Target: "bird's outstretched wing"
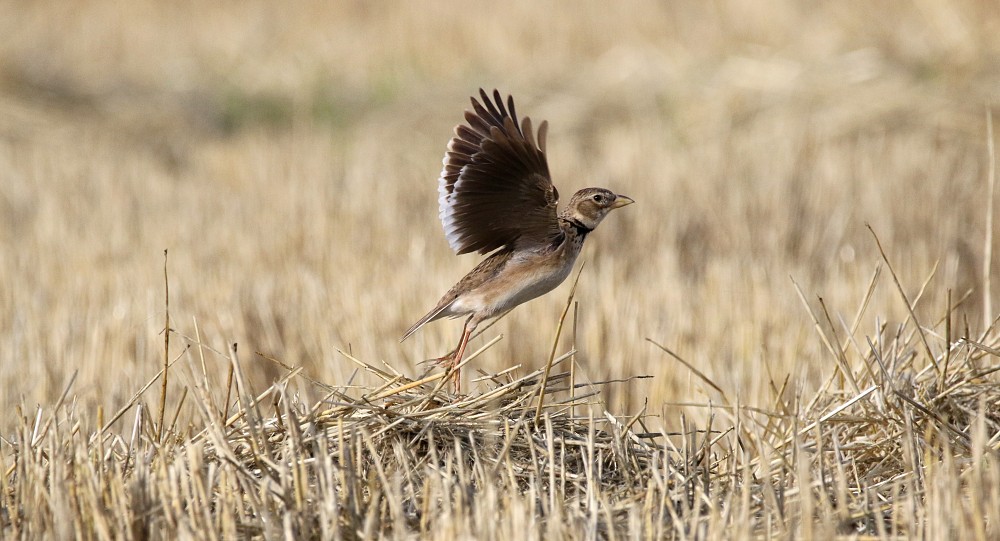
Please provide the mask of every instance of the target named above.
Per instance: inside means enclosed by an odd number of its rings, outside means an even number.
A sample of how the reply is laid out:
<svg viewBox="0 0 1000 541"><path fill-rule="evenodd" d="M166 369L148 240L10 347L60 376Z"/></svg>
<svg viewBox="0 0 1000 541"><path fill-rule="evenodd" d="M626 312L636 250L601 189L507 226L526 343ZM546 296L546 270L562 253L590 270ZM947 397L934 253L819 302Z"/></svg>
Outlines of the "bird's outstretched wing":
<svg viewBox="0 0 1000 541"><path fill-rule="evenodd" d="M480 88L481 103L472 97L473 110L465 113L466 124L458 125L448 145L439 182L439 213L449 245L459 254L477 251L484 254L505 246L528 248L550 244L561 235L556 213L558 193L551 181L545 154L546 121L540 124L536 141L530 119L526 117L519 124L512 97L508 97L506 108L499 92L495 90L492 99Z"/></svg>

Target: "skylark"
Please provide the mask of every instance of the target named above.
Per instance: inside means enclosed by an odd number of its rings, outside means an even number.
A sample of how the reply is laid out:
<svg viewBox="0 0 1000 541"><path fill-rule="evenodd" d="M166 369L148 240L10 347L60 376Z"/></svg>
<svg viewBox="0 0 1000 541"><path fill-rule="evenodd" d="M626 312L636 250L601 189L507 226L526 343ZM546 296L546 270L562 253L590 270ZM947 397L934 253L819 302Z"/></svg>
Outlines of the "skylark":
<svg viewBox="0 0 1000 541"><path fill-rule="evenodd" d="M493 100L480 88L481 103L472 97L472 110L465 113L466 124L459 124L447 148L439 181L439 213L448 243L458 255L475 251L481 254L492 253L448 291L432 309L405 332L401 342L430 321L468 315L458 347L440 360L450 369L461 362L471 335L480 323L550 291L563 282L570 272L586 238L612 210L634 203L632 199L603 188L586 188L575 193L564 210L557 213L558 192L552 183L545 154L546 122L541 123L536 137L528 116L519 123L512 98L508 96L506 107L499 92L494 90ZM453 375L456 394L461 390L458 369Z"/></svg>

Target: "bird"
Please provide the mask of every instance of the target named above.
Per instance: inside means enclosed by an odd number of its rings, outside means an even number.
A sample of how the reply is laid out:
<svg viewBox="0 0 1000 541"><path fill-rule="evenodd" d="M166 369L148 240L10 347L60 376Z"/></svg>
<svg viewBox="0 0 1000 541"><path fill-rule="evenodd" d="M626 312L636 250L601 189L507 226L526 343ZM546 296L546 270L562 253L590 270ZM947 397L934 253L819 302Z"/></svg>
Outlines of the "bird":
<svg viewBox="0 0 1000 541"><path fill-rule="evenodd" d="M518 120L513 97L508 95L505 106L501 93L494 89L492 98L480 87L479 98L471 97L472 110L465 110L465 123L457 125L447 147L438 183L439 215L448 244L459 255L474 252L488 256L444 294L437 304L403 334L401 342L428 323L443 318L467 317L458 347L437 361L453 372L455 394L461 391L459 366L472 334L481 323L551 291L564 281L570 273L587 237L611 211L633 203L633 199L604 188L585 188L576 192L562 211L557 211L559 194L551 179L546 156L547 121L541 122L536 135L529 117Z"/></svg>

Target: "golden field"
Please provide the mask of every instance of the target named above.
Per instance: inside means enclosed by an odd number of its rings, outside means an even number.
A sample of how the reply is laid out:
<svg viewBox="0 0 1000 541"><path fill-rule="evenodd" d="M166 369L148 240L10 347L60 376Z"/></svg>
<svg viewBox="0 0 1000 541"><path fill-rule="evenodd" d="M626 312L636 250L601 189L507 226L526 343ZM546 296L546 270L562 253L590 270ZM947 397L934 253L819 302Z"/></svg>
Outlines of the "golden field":
<svg viewBox="0 0 1000 541"><path fill-rule="evenodd" d="M534 3L137 2L0 2L0 251L0 533L16 537L82 538L379 537L576 539L865 536L987 539L1000 535L999 416L995 320L999 313L988 117L1000 98L1000 9L988 1L889 3L714 2ZM547 159L564 200L579 187L606 186L638 202L608 218L584 248L584 267L556 354L574 350L577 382L613 381L573 420L554 410L551 422L573 434L609 411L627 420L642 412L644 454L697 448L696 426L719 462L679 460L705 468L703 491L666 512L649 502L689 483L637 460L628 495L574 506L565 483L584 483L565 467L559 493L551 464L517 482L490 481L475 459L459 484L480 497L408 521L393 501L449 500L448 478L416 452L408 459L381 456L379 427L363 423L346 439L333 412L347 401L354 416L384 381L348 356L388 374L417 378L428 370L419 362L448 352L459 338L461 321L433 323L402 344L401 334L479 259L451 254L437 219L437 175L451 131L479 87L514 95L520 115L550 122ZM482 397L496 381L470 381L520 364L513 380L546 367L572 279L557 290L518 308L469 345L472 351L503 335L465 369L467 391ZM340 430L328 470L316 466L290 429L271 454L253 445L226 459L219 448L296 415ZM243 415L243 436L220 425L215 411L229 393L244 400L228 412L249 412L245 399L271 388L265 411ZM169 290L170 338L165 428L159 425L160 379L139 395L164 365L165 265ZM901 434L911 441L895 470L876 451ZM527 422L485 399L467 406L497 422ZM337 490L322 491L324 471L341 473ZM238 344L237 381L229 391L232 343ZM236 467L264 452L274 466ZM201 520L188 515L198 501L212 507ZM205 472L200 495L185 484ZM844 458L867 438L867 455ZM294 405L326 404L307 415Z"/></svg>

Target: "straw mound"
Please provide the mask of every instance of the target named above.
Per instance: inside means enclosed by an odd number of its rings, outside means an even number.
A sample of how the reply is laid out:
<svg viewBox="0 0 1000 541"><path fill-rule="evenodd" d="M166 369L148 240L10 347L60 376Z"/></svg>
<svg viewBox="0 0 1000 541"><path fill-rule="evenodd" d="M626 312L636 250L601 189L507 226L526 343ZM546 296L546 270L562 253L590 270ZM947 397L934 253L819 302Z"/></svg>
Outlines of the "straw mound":
<svg viewBox="0 0 1000 541"><path fill-rule="evenodd" d="M676 432L652 431L644 412L621 419L605 411L597 398L602 387L628 381L573 385L564 369L572 351L555 360L548 378L543 368L515 378L513 369L479 378L479 394L451 396L443 372L412 381L387 365L384 370L347 356L384 383L376 388L329 388L325 399L307 406L286 390L289 378L303 377L299 368L254 397L234 348L230 353L238 407L224 422L203 385L192 386L201 415L200 432L160 437L138 394L115 418L134 406L136 416L129 435L110 432L114 419L87 437L75 407L58 405L49 415L22 416L19 430L1 443L5 467L0 483L0 532L14 536L68 535L69 531L122 532L128 537L190 537L195 532L213 532L220 537L370 538L418 533L433 538L574 538L723 536L751 537L784 533L947 536L947 531L974 531L989 539L1000 535L1000 459L1000 390L995 332L976 340L950 340L947 325L943 337L908 321L893 330L881 325L862 351L852 328L845 342L828 327L822 335L836 363L834 373L808 402L790 392L788 382L774 386L774 406L768 410L726 402L683 407Z"/></svg>
<svg viewBox="0 0 1000 541"><path fill-rule="evenodd" d="M776 389L776 412L734 405L711 405L706 426L696 427L682 416L680 433L650 433L643 414L622 420L603 410L595 398L604 383L578 386L576 398L567 397L569 373L557 373L547 379L544 406L536 412L543 369L515 379L504 373L483 376L489 391L459 398L445 393L442 374L415 381L352 359L386 382L357 398L333 389L328 401L308 412L287 402L281 415L256 421L245 415L224 438L234 457L259 479L268 462L284 464L270 469L277 483L282 467L304 466L302 479L314 489L324 476L339 498L358 501L342 507L341 524L361 530L376 526L429 531L439 518L469 515L472 531L523 505L543 518L586 522L604 532L681 533L702 523L744 515L749 532L776 532L800 521L817 520L842 533L901 533L900 516L914 500L930 499L927 477L936 468L952 468L956 492L997 477L1000 389L995 378L997 350L964 338L932 358L926 335L902 325L889 337L883 325L864 356L849 365L850 350L832 346L839 368L809 403L785 399L786 389ZM957 521L983 522L982 513L954 502ZM332 464L336 473L317 471L317 464Z"/></svg>
<svg viewBox="0 0 1000 541"><path fill-rule="evenodd" d="M581 507L599 498L610 518L645 492L652 473L663 469L664 449L652 441L663 434L634 430L642 421L641 415L623 421L606 412L595 418L599 388L621 381L580 384L569 396L570 372L552 373L547 379L543 368L515 378L511 369L477 379L489 389L477 395L455 396L443 391L451 385L443 372L415 381L352 359L387 383L356 397L332 388L328 398L308 412L279 392L284 406L279 415L254 420L254 408L245 409L226 434L218 433L207 454L229 457L257 477L274 474L290 462L328 461L333 464L340 498L360 497L361 501L345 506L348 514L352 508L374 513L382 506L379 522L389 524L401 518L412 528L426 527L428 504L444 497L432 515L458 511L487 490L502 508L526 493L558 495L558 506ZM447 496L444 485L452 484L471 501ZM310 485L324 475L307 467ZM553 367L559 367L573 352L554 360ZM344 515L344 525L360 526ZM540 397L541 382L545 381L545 397ZM353 518L372 521L366 514ZM391 516L395 506L402 516ZM574 408L585 414L574 417Z"/></svg>

